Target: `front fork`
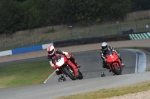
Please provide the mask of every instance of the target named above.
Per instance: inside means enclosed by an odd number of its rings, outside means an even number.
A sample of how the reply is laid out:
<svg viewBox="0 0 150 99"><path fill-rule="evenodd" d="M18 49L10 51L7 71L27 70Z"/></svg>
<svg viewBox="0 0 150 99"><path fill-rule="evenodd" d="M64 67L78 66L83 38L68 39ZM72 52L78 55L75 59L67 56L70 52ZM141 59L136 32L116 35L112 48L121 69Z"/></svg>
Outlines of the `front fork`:
<svg viewBox="0 0 150 99"><path fill-rule="evenodd" d="M75 64L70 61L72 60L68 60L68 65L71 66L71 67L73 70L75 76L77 77L78 75L78 69L75 65ZM71 71L72 71L72 70L71 69Z"/></svg>
<svg viewBox="0 0 150 99"><path fill-rule="evenodd" d="M110 63L112 64L106 64L109 66L110 70L113 70L114 69L114 65L116 64L117 67L120 63ZM119 67L120 67L120 66L119 65Z"/></svg>

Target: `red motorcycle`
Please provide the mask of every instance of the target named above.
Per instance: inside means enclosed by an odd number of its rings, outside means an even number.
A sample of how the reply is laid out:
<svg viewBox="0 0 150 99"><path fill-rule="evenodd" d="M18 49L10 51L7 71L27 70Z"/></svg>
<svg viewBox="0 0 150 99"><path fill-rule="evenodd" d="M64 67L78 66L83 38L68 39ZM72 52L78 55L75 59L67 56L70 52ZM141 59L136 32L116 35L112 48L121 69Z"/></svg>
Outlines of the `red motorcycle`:
<svg viewBox="0 0 150 99"><path fill-rule="evenodd" d="M106 60L107 64L112 72L116 75L121 75L122 71L122 64L116 52L112 51L108 51L106 55Z"/></svg>
<svg viewBox="0 0 150 99"><path fill-rule="evenodd" d="M67 56L59 54L56 54L56 55L53 59L54 64L56 69L62 70L60 71L67 76L68 76L73 80L79 79L83 79L83 75L82 74L75 64L68 58L66 57L70 57L70 54L67 55Z"/></svg>

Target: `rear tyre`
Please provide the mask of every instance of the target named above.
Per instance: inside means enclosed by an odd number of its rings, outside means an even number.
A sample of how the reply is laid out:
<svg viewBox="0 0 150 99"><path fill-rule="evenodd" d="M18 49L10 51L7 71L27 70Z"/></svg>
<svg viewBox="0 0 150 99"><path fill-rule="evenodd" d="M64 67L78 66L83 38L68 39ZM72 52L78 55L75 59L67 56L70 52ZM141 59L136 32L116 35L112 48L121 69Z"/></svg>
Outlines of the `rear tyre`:
<svg viewBox="0 0 150 99"><path fill-rule="evenodd" d="M68 75L72 80L76 80L76 78L74 74L74 72L72 68L68 66L65 66L64 65L63 70L67 76Z"/></svg>

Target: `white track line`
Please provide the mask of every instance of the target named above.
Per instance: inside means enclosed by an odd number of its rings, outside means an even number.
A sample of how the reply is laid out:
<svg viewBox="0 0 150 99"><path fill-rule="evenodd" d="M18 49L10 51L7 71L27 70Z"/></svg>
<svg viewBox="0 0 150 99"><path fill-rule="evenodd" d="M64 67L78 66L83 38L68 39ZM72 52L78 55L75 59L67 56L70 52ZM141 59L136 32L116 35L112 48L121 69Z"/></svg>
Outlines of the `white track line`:
<svg viewBox="0 0 150 99"><path fill-rule="evenodd" d="M49 76L43 83L45 84L50 77L52 77L52 76L55 72L56 70L50 75Z"/></svg>

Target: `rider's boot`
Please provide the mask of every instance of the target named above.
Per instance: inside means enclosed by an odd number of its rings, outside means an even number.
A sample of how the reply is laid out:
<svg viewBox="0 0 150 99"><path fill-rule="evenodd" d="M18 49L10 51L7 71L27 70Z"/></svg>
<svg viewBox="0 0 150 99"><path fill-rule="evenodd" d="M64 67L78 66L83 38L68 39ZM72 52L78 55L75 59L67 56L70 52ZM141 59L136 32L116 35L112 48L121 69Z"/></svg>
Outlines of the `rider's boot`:
<svg viewBox="0 0 150 99"><path fill-rule="evenodd" d="M113 73L113 75L117 75L115 74Z"/></svg>
<svg viewBox="0 0 150 99"><path fill-rule="evenodd" d="M110 67L105 64L103 64L102 67L105 68L109 69L109 72L111 72L111 69L109 68Z"/></svg>
<svg viewBox="0 0 150 99"><path fill-rule="evenodd" d="M55 70L57 71L55 72L58 76L59 75L63 73L59 70Z"/></svg>
<svg viewBox="0 0 150 99"><path fill-rule="evenodd" d="M110 72L112 72L110 68L109 71Z"/></svg>

